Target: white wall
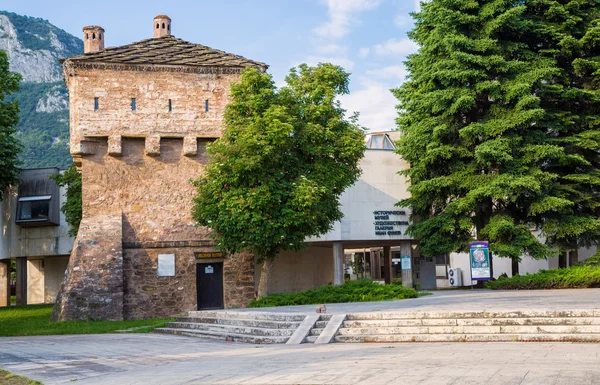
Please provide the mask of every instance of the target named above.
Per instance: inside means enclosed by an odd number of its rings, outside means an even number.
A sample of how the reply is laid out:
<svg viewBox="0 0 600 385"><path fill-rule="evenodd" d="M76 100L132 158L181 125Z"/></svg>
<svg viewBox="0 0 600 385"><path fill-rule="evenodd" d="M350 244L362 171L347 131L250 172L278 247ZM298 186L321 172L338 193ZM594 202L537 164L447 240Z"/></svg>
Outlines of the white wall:
<svg viewBox="0 0 600 385"><path fill-rule="evenodd" d="M366 149L364 158L360 162L362 174L359 180L345 191L340 200L344 217L340 222L336 222L332 230L321 237L307 239L311 242L326 241L344 241L383 240L396 239L400 240L413 239L405 234L407 226L394 226L394 231L401 231L402 235L375 235L375 211L404 211L406 215L391 215L387 221L409 221L410 213L408 209L396 207L397 202L409 196L407 189L408 184L405 177L398 175L398 171L407 168L408 164L392 151L386 150L376 150Z"/></svg>

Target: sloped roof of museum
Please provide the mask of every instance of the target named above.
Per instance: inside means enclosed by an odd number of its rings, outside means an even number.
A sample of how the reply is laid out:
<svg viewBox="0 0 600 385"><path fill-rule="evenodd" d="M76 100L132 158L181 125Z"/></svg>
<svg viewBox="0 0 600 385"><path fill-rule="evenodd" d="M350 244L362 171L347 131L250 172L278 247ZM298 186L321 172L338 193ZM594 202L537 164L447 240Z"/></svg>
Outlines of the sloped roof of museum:
<svg viewBox="0 0 600 385"><path fill-rule="evenodd" d="M68 62L85 64L102 63L138 65L162 65L177 66L210 67L244 68L253 66L263 70L269 68L266 64L205 46L188 42L170 35L161 37L148 39L117 47L109 47L99 51L87 53L63 60Z"/></svg>

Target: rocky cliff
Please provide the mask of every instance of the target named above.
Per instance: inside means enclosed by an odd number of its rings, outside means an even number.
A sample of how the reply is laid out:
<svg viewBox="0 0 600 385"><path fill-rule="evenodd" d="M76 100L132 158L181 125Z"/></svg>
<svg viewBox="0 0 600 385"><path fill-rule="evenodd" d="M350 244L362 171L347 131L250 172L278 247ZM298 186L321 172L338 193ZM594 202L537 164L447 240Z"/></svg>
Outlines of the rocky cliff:
<svg viewBox="0 0 600 385"><path fill-rule="evenodd" d="M67 94L63 81L62 70L58 60L62 58L78 55L83 52L83 41L56 27L43 19L24 16L0 10L0 50L7 51L11 70L20 73L23 77L20 91L10 97L19 101L21 110L21 118L18 128L23 150L21 157L24 167L48 167L52 166L67 167L72 161L68 150L69 127L69 118Z"/></svg>

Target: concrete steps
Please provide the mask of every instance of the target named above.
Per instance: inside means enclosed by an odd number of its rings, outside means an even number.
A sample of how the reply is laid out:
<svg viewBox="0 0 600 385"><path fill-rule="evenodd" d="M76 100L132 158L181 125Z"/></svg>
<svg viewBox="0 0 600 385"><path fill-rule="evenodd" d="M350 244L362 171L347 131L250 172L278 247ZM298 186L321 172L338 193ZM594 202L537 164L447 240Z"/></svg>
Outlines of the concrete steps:
<svg viewBox="0 0 600 385"><path fill-rule="evenodd" d="M255 336L242 334L215 332L210 332L198 330L194 330L173 328L160 328L154 330L155 333L170 334L206 339L219 340L223 340L231 342L258 344L268 344L285 343L290 337Z"/></svg>
<svg viewBox="0 0 600 385"><path fill-rule="evenodd" d="M280 321L259 320L249 319L233 319L209 317L179 317L177 322L197 323L208 324L237 326L258 327L277 329L296 329L300 324L300 322Z"/></svg>
<svg viewBox="0 0 600 385"><path fill-rule="evenodd" d="M303 343L310 343L314 344L323 331L327 325L332 316L331 314L320 314L318 319L315 324L311 329L309 333L304 340Z"/></svg>
<svg viewBox="0 0 600 385"><path fill-rule="evenodd" d="M468 341L485 342L537 341L566 342L600 342L600 311L534 311L492 312L447 312L375 313L349 313L334 337L335 342L462 342Z"/></svg>
<svg viewBox="0 0 600 385"><path fill-rule="evenodd" d="M306 337L304 343L307 343L314 344L318 338L318 336L316 335L310 335Z"/></svg>
<svg viewBox="0 0 600 385"><path fill-rule="evenodd" d="M306 316L301 314L293 314L246 312L189 312L187 316L178 318L176 322L167 323L164 328L154 329L155 333L172 334L207 339L214 339L235 342L258 344L265 344L286 343L299 326Z"/></svg>

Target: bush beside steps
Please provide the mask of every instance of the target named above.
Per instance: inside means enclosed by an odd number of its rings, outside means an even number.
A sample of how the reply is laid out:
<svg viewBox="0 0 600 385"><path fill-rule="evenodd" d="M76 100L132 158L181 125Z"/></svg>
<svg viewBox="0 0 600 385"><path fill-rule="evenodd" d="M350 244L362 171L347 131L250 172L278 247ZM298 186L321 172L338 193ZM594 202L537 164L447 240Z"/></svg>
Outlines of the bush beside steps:
<svg viewBox="0 0 600 385"><path fill-rule="evenodd" d="M569 268L550 270L542 270L534 274L518 275L510 278L502 277L493 281L488 281L485 285L487 288L495 290L519 290L552 289L594 288L600 288L600 254L596 254L587 260Z"/></svg>
<svg viewBox="0 0 600 385"><path fill-rule="evenodd" d="M390 285L384 285L368 280L360 280L356 281L350 281L338 286L328 285L312 290L295 293L285 293L271 294L259 300L252 301L249 306L253 308L317 304L345 303L350 302L365 302L406 299L409 298L417 298L417 291L411 288L407 288L395 282Z"/></svg>

